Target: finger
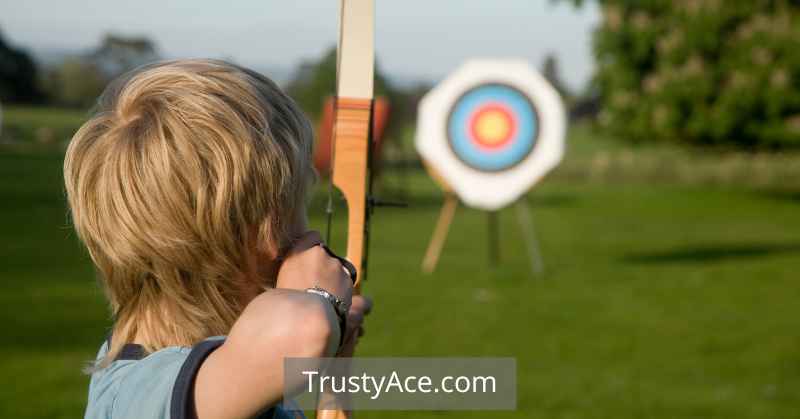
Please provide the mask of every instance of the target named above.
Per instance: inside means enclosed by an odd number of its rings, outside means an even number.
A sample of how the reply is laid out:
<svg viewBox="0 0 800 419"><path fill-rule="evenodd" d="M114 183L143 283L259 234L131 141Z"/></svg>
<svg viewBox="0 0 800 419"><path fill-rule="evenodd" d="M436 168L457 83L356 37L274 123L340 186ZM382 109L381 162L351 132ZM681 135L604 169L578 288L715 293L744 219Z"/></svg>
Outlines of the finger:
<svg viewBox="0 0 800 419"><path fill-rule="evenodd" d="M347 321L350 326L350 328L354 330L355 329L361 326L362 322L363 324L364 317L363 313L357 311L353 312L352 311L348 313L348 317Z"/></svg>
<svg viewBox="0 0 800 419"><path fill-rule="evenodd" d="M370 313L372 309L373 303L371 298L360 295L353 296L351 308L352 311L356 311L365 315Z"/></svg>
<svg viewBox="0 0 800 419"><path fill-rule="evenodd" d="M362 297L365 303L364 313L365 315L370 313L372 309L373 305L373 301L372 298L368 297Z"/></svg>
<svg viewBox="0 0 800 419"><path fill-rule="evenodd" d="M354 353L355 345L356 343L349 338L342 343L342 344L337 352L337 356L350 356Z"/></svg>
<svg viewBox="0 0 800 419"><path fill-rule="evenodd" d="M349 331L350 336L349 336L351 340L357 339L357 338L361 336L360 330L363 328L360 326L354 328Z"/></svg>
<svg viewBox="0 0 800 419"><path fill-rule="evenodd" d="M347 333L345 338L340 348L337 352L337 356L352 356L363 332L363 328L359 327L355 328L348 327Z"/></svg>
<svg viewBox="0 0 800 419"><path fill-rule="evenodd" d="M345 338L343 342L342 347L354 346L357 342L359 336L358 329L360 328L348 328Z"/></svg>

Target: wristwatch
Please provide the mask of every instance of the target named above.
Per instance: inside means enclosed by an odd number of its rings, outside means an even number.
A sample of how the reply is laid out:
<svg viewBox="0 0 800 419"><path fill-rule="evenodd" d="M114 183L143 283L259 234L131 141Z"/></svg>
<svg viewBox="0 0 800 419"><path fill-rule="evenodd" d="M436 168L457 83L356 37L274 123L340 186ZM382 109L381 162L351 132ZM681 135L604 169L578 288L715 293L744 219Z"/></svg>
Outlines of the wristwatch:
<svg viewBox="0 0 800 419"><path fill-rule="evenodd" d="M349 305L328 291L318 286L306 289L306 292L318 295L327 300L332 306L339 319L340 327L340 347L344 340L346 329L347 314L349 310Z"/></svg>

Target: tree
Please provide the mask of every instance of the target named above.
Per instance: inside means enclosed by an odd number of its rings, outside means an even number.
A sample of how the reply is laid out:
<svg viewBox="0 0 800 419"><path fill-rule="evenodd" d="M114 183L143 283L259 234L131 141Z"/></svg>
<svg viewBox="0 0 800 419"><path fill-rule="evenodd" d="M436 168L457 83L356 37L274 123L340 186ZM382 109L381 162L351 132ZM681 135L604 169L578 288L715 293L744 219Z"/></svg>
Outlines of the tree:
<svg viewBox="0 0 800 419"><path fill-rule="evenodd" d="M335 94L336 84L337 49L333 46L317 61L306 61L301 64L294 78L287 87L287 92L293 97L309 116L316 120L320 115L324 99L329 96ZM375 77L375 96L381 95L389 97L390 102L394 103L396 93L382 73L376 64Z"/></svg>
<svg viewBox="0 0 800 419"><path fill-rule="evenodd" d="M81 107L90 106L102 92L106 85L112 80L122 74L140 66L159 59L156 47L153 42L145 38L127 38L111 34L104 37L100 45L94 50L87 54L70 57L49 72L45 79L44 84L52 100L61 105Z"/></svg>
<svg viewBox="0 0 800 419"><path fill-rule="evenodd" d="M35 63L25 51L13 48L7 44L0 33L0 101L7 102L35 102L40 100L42 95L37 86L37 69Z"/></svg>
<svg viewBox="0 0 800 419"><path fill-rule="evenodd" d="M560 69L557 57L552 53L548 53L545 58L542 65L542 74L548 81L558 92L564 101L568 104L572 102L572 95L565 83L562 80L560 74Z"/></svg>
<svg viewBox="0 0 800 419"><path fill-rule="evenodd" d="M599 121L613 132L636 141L660 140L689 142L695 144L730 144L750 148L800 147L800 47L800 2L788 0L728 2L720 0L685 0L678 2L663 0L638 1L632 0L599 0L603 11L603 22L595 33L594 46L598 69L594 82L599 89L603 106Z"/></svg>
<svg viewBox="0 0 800 419"><path fill-rule="evenodd" d="M72 57L64 60L61 64L51 72L46 82L48 89L54 101L61 105L75 107L86 107L91 106L102 92L110 79L92 62L78 57Z"/></svg>
<svg viewBox="0 0 800 419"><path fill-rule="evenodd" d="M104 38L100 46L89 55L88 59L104 73L110 78L112 78L145 64L156 61L160 58L154 43L149 39L142 37L125 37L108 33Z"/></svg>

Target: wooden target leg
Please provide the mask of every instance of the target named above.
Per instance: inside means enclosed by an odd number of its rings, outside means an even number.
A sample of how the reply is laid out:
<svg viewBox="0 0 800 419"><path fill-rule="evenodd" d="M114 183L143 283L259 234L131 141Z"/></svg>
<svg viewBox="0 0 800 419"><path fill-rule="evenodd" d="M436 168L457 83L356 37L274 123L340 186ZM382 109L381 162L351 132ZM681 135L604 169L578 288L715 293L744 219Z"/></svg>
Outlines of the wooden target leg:
<svg viewBox="0 0 800 419"><path fill-rule="evenodd" d="M535 275L541 274L544 270L544 264L537 239L535 233L534 226L529 205L524 199L520 199L515 206L519 223L527 246L532 273Z"/></svg>
<svg viewBox="0 0 800 419"><path fill-rule="evenodd" d="M452 193L447 193L445 197L445 201L440 211L440 214L430 242L427 248L422 265L422 271L427 274L432 273L435 269L442 250L458 205L458 199Z"/></svg>

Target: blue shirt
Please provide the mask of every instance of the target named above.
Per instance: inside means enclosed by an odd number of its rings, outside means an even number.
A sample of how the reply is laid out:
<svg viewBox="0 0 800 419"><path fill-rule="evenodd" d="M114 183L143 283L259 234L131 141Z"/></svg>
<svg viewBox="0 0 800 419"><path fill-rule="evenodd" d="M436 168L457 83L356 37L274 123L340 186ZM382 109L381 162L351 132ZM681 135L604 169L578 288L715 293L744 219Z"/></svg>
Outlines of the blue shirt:
<svg viewBox="0 0 800 419"><path fill-rule="evenodd" d="M193 394L194 380L203 361L216 349L224 343L224 337L216 337L205 340L193 347L168 347L147 355L141 346L133 344L125 345L120 353L110 365L92 373L85 419L187 419L196 417ZM304 416L298 411L288 411L277 406L264 411L258 415L258 419L288 419ZM108 341L100 347L97 359L104 357L108 346ZM228 391L237 391L232 388Z"/></svg>

